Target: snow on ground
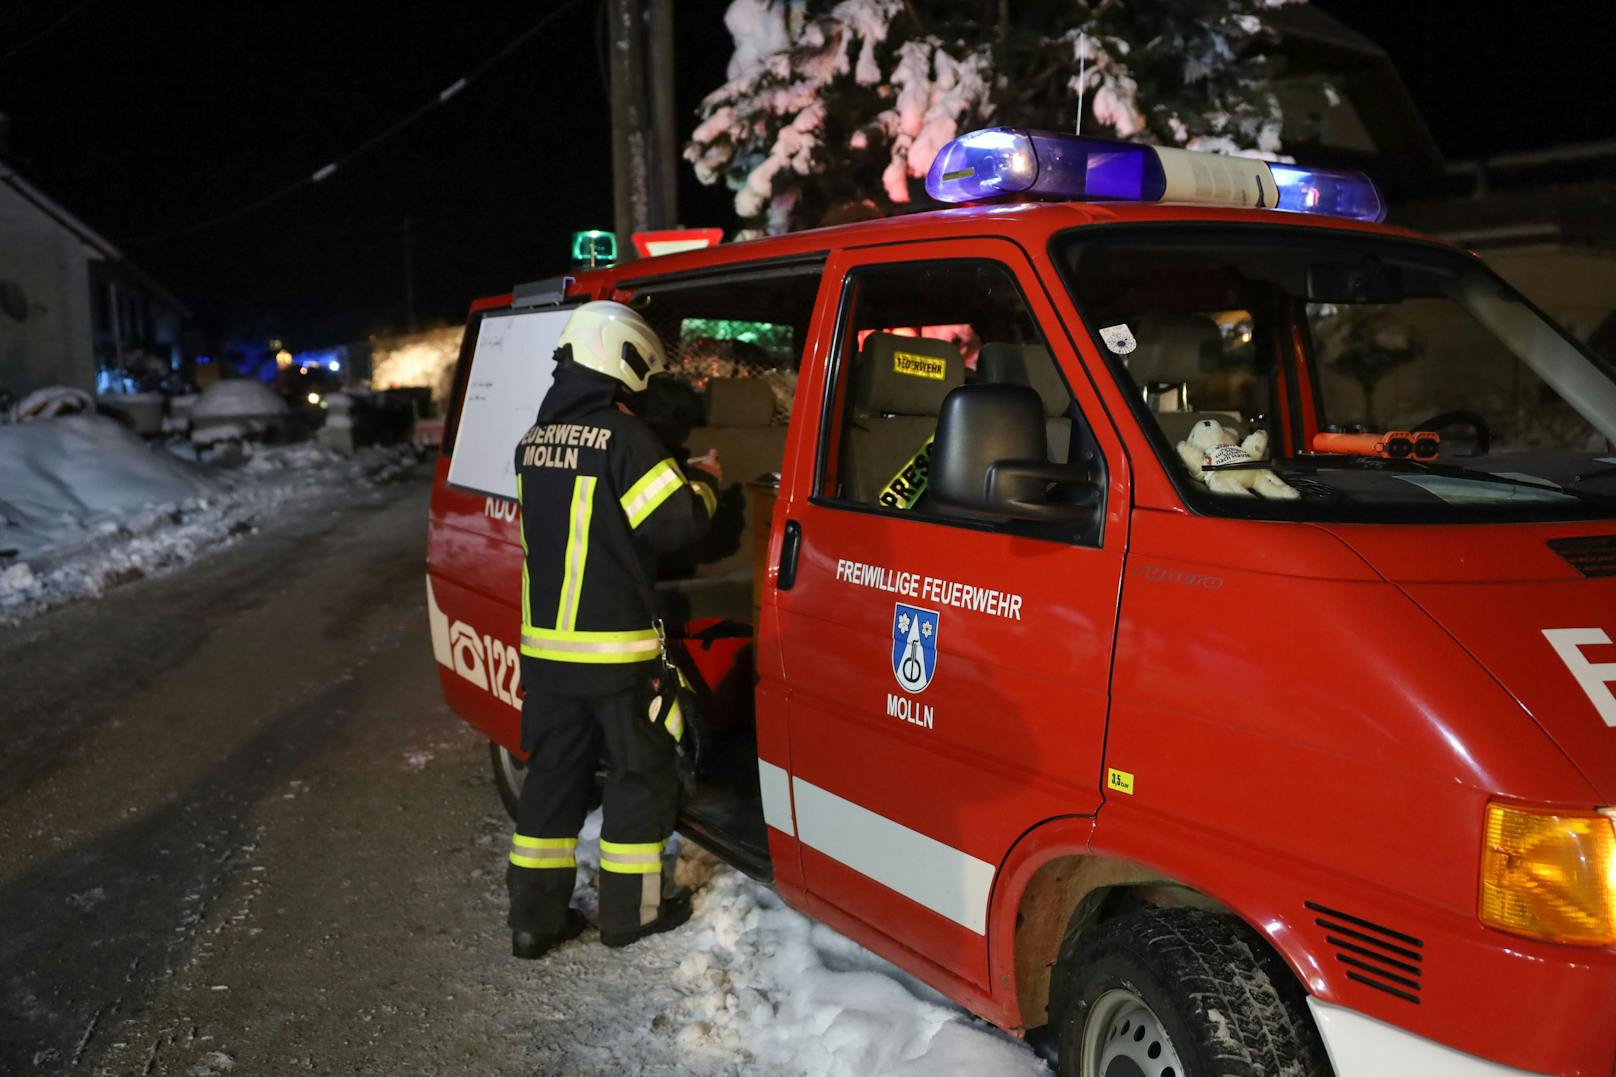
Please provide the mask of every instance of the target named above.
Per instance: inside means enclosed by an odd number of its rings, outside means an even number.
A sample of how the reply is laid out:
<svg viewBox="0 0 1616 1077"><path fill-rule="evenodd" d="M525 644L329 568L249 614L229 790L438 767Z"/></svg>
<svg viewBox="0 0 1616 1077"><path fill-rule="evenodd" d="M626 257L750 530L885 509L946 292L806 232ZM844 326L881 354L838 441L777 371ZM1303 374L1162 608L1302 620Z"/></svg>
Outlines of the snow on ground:
<svg viewBox="0 0 1616 1077"><path fill-rule="evenodd" d="M678 998L669 1006L665 995L647 992L640 1004L616 994L598 1003L614 1013L617 1027L655 1038L674 1036L682 1072L698 1077L756 1073L828 1077L1047 1077L1049 1070L1028 1047L975 1018L890 963L829 928L787 907L777 894L687 842L680 847L676 878L698 887L691 924L608 957L643 963L647 983L668 976L660 967L674 961L671 981ZM574 903L594 917L600 812L587 820L578 849L579 871ZM591 932L547 960L566 959L568 950L600 949ZM634 1052L634 1045L619 1041L616 1050Z"/></svg>
<svg viewBox="0 0 1616 1077"><path fill-rule="evenodd" d="M13 623L70 600L95 596L119 584L174 569L255 529L257 522L322 501L358 482L383 480L416 459L411 448L365 449L350 460L314 443L256 448L238 467L202 466L143 441L112 420L92 414L0 426L0 623Z"/></svg>
<svg viewBox="0 0 1616 1077"><path fill-rule="evenodd" d="M266 385L250 379L230 379L216 382L204 389L189 411L193 421L203 419L220 419L261 418L285 415L289 409L284 400Z"/></svg>

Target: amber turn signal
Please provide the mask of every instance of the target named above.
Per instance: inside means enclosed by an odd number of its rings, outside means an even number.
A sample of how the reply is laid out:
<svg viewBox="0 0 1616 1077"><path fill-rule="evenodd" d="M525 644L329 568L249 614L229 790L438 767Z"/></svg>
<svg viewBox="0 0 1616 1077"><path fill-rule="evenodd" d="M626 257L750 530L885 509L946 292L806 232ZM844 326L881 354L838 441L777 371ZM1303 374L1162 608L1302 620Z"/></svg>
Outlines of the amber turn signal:
<svg viewBox="0 0 1616 1077"><path fill-rule="evenodd" d="M1508 932L1558 942L1591 945L1616 945L1616 819L1609 813L1535 809L1493 803L1487 809L1479 898L1479 917L1485 924Z"/></svg>

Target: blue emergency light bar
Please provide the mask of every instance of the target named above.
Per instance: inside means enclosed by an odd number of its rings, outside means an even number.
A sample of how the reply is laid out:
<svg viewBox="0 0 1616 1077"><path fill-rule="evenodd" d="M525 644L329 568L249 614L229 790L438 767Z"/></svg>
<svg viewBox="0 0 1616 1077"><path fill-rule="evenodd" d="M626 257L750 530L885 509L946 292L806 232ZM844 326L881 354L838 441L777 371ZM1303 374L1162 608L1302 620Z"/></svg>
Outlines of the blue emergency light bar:
<svg viewBox="0 0 1616 1077"><path fill-rule="evenodd" d="M990 201L1016 195L1031 199L1179 202L1265 208L1378 222L1385 218L1386 208L1372 181L1361 173L1300 167L1257 160L1051 132L992 127L968 133L947 144L935 159L926 179L926 190L935 200L952 203Z"/></svg>

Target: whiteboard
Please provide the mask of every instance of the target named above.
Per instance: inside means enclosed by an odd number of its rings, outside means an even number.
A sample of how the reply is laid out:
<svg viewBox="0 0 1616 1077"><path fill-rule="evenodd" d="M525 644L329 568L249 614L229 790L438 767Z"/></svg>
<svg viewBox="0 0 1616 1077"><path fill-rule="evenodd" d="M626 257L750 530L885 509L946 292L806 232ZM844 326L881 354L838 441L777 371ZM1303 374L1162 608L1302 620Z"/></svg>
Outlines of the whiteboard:
<svg viewBox="0 0 1616 1077"><path fill-rule="evenodd" d="M485 316L480 326L451 459L448 484L480 493L515 500L517 495L514 459L517 443L533 423L540 405L553 380L555 346L573 308L553 308Z"/></svg>

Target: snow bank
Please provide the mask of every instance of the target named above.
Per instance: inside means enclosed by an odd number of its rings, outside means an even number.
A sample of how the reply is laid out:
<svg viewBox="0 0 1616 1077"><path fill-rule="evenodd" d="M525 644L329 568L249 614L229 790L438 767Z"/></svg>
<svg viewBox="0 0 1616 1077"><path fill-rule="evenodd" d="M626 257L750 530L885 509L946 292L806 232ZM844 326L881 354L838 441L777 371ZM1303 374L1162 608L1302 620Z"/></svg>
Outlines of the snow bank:
<svg viewBox="0 0 1616 1077"><path fill-rule="evenodd" d="M286 414L289 409L284 400L266 385L250 379L226 379L208 386L190 408L192 421L205 420L251 418L270 418Z"/></svg>
<svg viewBox="0 0 1616 1077"><path fill-rule="evenodd" d="M677 879L698 886L691 925L634 948L643 960L661 962L657 954L683 954L671 979L681 998L672 1009L642 1022L650 1028L667 1028L676 1037L682 1073L695 1074L762 1073L821 1077L1048 1077L1048 1068L1025 1045L977 1020L899 969L831 929L788 908L772 890L723 865L689 842L678 850ZM594 917L600 814L597 809L586 822L578 848L579 870L574 902Z"/></svg>
<svg viewBox="0 0 1616 1077"><path fill-rule="evenodd" d="M64 386L52 386L33 391L24 397L16 406L17 417L24 419L43 419L68 414L94 412L94 403L89 393L76 388Z"/></svg>
<svg viewBox="0 0 1616 1077"><path fill-rule="evenodd" d="M367 449L348 460L313 442L257 450L243 465L232 470L204 468L149 445L109 418L84 415L0 427L0 623L12 623L70 600L95 596L119 584L175 569L256 529L256 521L348 495L354 483L384 480L415 463L412 448Z"/></svg>
<svg viewBox="0 0 1616 1077"><path fill-rule="evenodd" d="M101 522L155 504L177 503L209 494L217 485L202 470L151 447L114 420L96 415L74 415L0 426L0 544L0 549L15 549L22 558L95 529Z"/></svg>
<svg viewBox="0 0 1616 1077"><path fill-rule="evenodd" d="M774 892L725 867L717 872L697 900L700 933L688 944L692 952L679 967L676 980L688 994L685 1006L692 1020L680 1034L683 1046L731 1051L737 1046L758 1061L760 1071L822 1077L972 1077L1047 1074L1046 1066L1025 1046L975 1020L902 971L829 928L787 908Z"/></svg>

